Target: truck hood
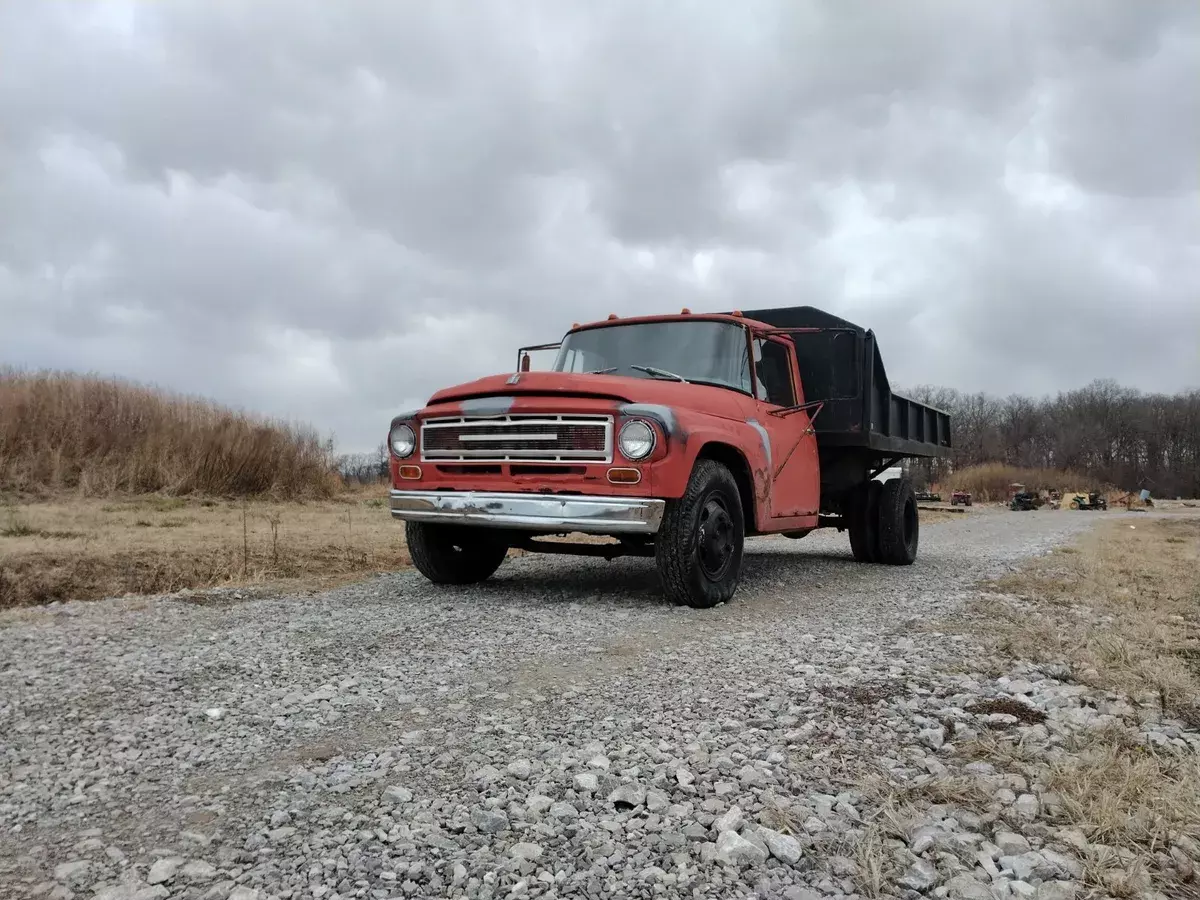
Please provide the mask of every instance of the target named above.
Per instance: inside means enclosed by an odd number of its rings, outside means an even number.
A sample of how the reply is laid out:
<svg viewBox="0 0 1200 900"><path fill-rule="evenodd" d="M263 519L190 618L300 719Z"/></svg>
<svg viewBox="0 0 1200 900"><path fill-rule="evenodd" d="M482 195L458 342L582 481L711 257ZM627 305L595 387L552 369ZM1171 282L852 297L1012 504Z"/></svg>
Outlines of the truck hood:
<svg viewBox="0 0 1200 900"><path fill-rule="evenodd" d="M753 403L751 399L728 389L664 380L623 376L536 371L521 372L515 384L510 382L514 373L490 376L438 391L429 400L429 406L447 404L485 397L574 397L606 400L625 403L647 403L682 408L701 409L716 415L738 418L744 414L744 403Z"/></svg>
<svg viewBox="0 0 1200 900"><path fill-rule="evenodd" d="M582 396L631 402L634 396L629 389L629 382L637 383L640 379L599 375L538 371L520 372L516 384L509 383L515 373L489 376L438 391L429 400L430 405L493 396L519 396L533 394L556 396Z"/></svg>

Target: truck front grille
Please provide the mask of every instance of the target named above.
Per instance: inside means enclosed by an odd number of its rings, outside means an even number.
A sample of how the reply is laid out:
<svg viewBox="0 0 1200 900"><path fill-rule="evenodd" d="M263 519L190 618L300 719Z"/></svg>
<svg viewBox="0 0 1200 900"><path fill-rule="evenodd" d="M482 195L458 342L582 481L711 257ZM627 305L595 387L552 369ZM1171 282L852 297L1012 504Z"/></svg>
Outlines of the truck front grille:
<svg viewBox="0 0 1200 900"><path fill-rule="evenodd" d="M524 415L447 417L426 420L421 427L421 455L424 460L471 462L583 462L610 463L612 459L613 417L598 415L566 415L526 414Z"/></svg>

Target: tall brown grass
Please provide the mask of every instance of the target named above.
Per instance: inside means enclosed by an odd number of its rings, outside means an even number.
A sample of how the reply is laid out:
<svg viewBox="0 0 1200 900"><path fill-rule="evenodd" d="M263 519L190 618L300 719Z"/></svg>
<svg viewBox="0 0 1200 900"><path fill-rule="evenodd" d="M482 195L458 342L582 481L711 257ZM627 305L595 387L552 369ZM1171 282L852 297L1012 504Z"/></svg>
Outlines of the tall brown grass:
<svg viewBox="0 0 1200 900"><path fill-rule="evenodd" d="M1077 472L1049 469L1016 467L998 463L987 463L957 470L942 480L942 490L947 493L956 490L970 491L974 500L983 502L1004 500L1008 499L1009 485L1016 483L1024 484L1026 491L1058 490L1062 492L1075 491L1105 491L1108 487L1095 478Z"/></svg>
<svg viewBox="0 0 1200 900"><path fill-rule="evenodd" d="M332 446L309 427L255 417L200 399L177 395L118 379L51 371L28 372L0 368L0 491L35 493L71 489L90 495L160 492L182 495L196 493L220 496L327 497L336 490Z"/></svg>

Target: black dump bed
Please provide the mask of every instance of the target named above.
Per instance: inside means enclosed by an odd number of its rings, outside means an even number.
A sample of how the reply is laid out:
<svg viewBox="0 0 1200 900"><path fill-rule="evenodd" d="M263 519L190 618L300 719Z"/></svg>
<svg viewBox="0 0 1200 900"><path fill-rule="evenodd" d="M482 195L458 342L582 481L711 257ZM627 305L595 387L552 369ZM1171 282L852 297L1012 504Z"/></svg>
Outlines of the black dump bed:
<svg viewBox="0 0 1200 900"><path fill-rule="evenodd" d="M806 402L825 401L814 423L820 448L825 451L841 448L854 448L903 457L933 457L949 455L951 447L949 414L897 394L891 390L874 333L815 307L800 306L742 311L743 316L780 329L815 329L786 334L795 344Z"/></svg>

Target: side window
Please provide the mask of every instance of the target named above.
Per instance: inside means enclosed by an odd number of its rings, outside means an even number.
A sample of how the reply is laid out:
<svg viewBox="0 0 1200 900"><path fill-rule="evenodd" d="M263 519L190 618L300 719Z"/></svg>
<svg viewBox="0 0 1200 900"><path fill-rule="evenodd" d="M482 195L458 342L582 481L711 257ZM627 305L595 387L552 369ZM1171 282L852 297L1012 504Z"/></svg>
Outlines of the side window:
<svg viewBox="0 0 1200 900"><path fill-rule="evenodd" d="M760 387L760 398L770 404L783 407L789 407L795 405L795 399L790 370L790 359L786 345L781 342L771 340L755 339L756 374Z"/></svg>

